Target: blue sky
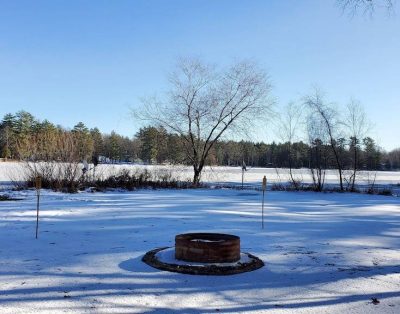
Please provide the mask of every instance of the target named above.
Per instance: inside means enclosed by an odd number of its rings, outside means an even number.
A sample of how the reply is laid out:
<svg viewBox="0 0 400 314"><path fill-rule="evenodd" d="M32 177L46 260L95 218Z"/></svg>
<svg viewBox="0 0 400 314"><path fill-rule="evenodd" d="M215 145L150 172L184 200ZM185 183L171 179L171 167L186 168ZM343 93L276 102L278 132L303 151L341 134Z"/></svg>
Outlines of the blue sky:
<svg viewBox="0 0 400 314"><path fill-rule="evenodd" d="M352 18L342 12L335 0L298 1L294 0L246 1L221 0L143 1L49 1L0 1L0 116L23 109L42 119L48 119L67 128L82 120L88 127L98 126L104 132L114 131L129 136L135 134L139 126L130 117L128 108L140 105L140 97L165 91L168 87L166 77L179 56L199 56L208 61L218 64L227 64L239 59L253 59L266 69L271 78L278 109L291 100L298 101L316 85L326 91L328 100L344 105L352 97L361 101L375 126L372 134L385 149L400 147L400 17L378 10L373 17L361 15ZM257 140L273 141L273 132L256 133Z"/></svg>

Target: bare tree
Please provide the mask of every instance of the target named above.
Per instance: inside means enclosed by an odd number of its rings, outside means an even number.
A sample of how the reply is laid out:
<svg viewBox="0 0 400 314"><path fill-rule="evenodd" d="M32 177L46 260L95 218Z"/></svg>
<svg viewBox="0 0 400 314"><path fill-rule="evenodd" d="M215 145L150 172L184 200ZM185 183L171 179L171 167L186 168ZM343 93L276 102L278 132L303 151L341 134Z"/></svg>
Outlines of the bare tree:
<svg viewBox="0 0 400 314"><path fill-rule="evenodd" d="M394 5L395 0L336 0L344 12L348 12L352 15L354 15L360 11L364 14L370 14L374 13L377 8L386 10L389 13L393 11Z"/></svg>
<svg viewBox="0 0 400 314"><path fill-rule="evenodd" d="M226 69L219 71L214 67L204 63L197 59L181 59L178 63L176 70L170 76L171 88L167 96L161 101L154 98L143 101L143 106L138 110L134 111L135 116L140 119L163 127L169 131L178 134L182 138L186 156L188 160L192 165L194 170L193 185L199 185L203 168L211 149L220 138L228 131L238 131L249 130L257 120L264 119L272 104L267 97L271 88L266 74L253 63L249 62L239 62Z"/></svg>
<svg viewBox="0 0 400 314"><path fill-rule="evenodd" d="M293 170L292 146L293 142L297 140L297 133L301 123L303 117L301 108L302 107L292 102L291 101L284 109L278 120L278 135L282 142L286 144L288 152L288 158L289 174L290 180L295 189L298 190L301 182L300 180L294 177L292 168Z"/></svg>
<svg viewBox="0 0 400 314"><path fill-rule="evenodd" d="M367 118L364 109L360 103L353 99L347 104L347 113L345 119L345 124L350 140L350 148L352 164L352 172L349 180L350 190L353 191L355 190L355 186L356 176L358 169L360 161L360 147L362 139L366 136L368 131L370 128L370 123Z"/></svg>
<svg viewBox="0 0 400 314"><path fill-rule="evenodd" d="M322 93L316 89L314 94L305 97L305 104L309 107L311 111L310 115L315 117L313 118L320 122L317 124L320 126L322 134L326 137L333 154L335 160L339 175L340 190L343 191L344 190L343 181L343 173L342 158L338 144L338 140L340 137L341 126L342 124L339 119L339 113L334 109L334 105L325 103Z"/></svg>
<svg viewBox="0 0 400 314"><path fill-rule="evenodd" d="M310 150L309 153L309 167L312 177L314 190L318 191L322 191L325 183L325 179L327 166L327 159L328 159L325 142L327 142L326 132L324 132L324 123L320 117L313 114L309 114L307 118L307 132Z"/></svg>

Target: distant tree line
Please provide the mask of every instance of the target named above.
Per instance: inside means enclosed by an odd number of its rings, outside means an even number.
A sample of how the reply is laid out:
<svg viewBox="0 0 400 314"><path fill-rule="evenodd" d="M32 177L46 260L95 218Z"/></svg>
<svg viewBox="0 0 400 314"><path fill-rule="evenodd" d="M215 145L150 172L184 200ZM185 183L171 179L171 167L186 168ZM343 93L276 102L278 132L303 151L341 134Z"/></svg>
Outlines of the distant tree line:
<svg viewBox="0 0 400 314"><path fill-rule="evenodd" d="M40 121L26 111L21 111L14 114L6 114L0 122L0 150L2 158L21 160L66 161L81 161L86 160L91 162L94 156L106 162L142 162L148 164L191 164L186 158L181 136L168 133L163 127L142 127L132 139L113 132L109 134L102 134L98 128L88 129L82 121L78 123L71 129L65 129L46 120ZM241 166L243 162L249 167L304 168L309 168L317 162L323 160L325 169L336 169L336 163L329 145L317 139L311 143L299 142L272 143L268 144L261 142L221 140L213 147L207 160L207 165ZM351 169L354 151L358 151L358 168L366 170L393 170L400 169L400 149L396 149L390 152L383 152L372 138L366 137L355 144L354 139L338 138L336 144L341 153L342 165L344 169Z"/></svg>

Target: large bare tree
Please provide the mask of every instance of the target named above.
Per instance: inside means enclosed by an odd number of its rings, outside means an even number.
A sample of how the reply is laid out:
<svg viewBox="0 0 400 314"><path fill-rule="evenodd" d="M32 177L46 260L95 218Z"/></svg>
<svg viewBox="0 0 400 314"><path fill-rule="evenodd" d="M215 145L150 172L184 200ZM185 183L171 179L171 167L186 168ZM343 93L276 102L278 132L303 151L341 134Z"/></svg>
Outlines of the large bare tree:
<svg viewBox="0 0 400 314"><path fill-rule="evenodd" d="M344 190L343 179L343 163L341 154L341 150L339 146L338 140L341 136L342 123L339 117L339 113L335 109L335 105L328 103L324 100L323 94L320 90L316 89L314 93L310 95L305 97L305 104L309 107L310 111L310 116L313 117L313 126L319 125L320 131L326 139L332 151L336 164L339 176L340 190L342 191ZM316 120L319 123L315 123Z"/></svg>
<svg viewBox="0 0 400 314"><path fill-rule="evenodd" d="M198 59L179 59L176 68L169 77L170 88L168 93L160 100L153 97L145 99L140 109L134 111L135 116L154 125L162 126L170 132L178 134L182 140L186 156L192 165L194 171L193 184L198 185L200 181L202 172L211 149L222 136L228 132L247 131L258 121L266 118L272 103L268 98L271 87L266 73L253 63L244 61L235 63L229 67L219 70L215 67L205 63Z"/></svg>

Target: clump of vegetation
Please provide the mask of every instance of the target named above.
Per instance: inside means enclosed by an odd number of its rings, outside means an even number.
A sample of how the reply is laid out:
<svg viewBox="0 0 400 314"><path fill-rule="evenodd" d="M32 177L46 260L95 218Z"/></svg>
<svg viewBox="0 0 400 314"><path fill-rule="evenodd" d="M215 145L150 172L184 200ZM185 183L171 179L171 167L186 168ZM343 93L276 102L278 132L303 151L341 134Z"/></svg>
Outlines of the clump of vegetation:
<svg viewBox="0 0 400 314"><path fill-rule="evenodd" d="M322 192L313 184L306 184L302 182L304 181L299 180L295 180L289 179L291 180L286 183L275 183L271 185L271 190L274 191L307 191Z"/></svg>
<svg viewBox="0 0 400 314"><path fill-rule="evenodd" d="M0 195L0 201L5 201L10 200L10 197L7 195Z"/></svg>
<svg viewBox="0 0 400 314"><path fill-rule="evenodd" d="M16 201L21 199L18 198L14 198L7 194L2 194L4 195L0 195L0 201Z"/></svg>
<svg viewBox="0 0 400 314"><path fill-rule="evenodd" d="M170 172L161 174L155 172L153 173L146 169L142 171L137 171L133 173L127 169L122 169L117 173L109 176L104 179L97 179L91 182L89 181L83 184L87 187L92 186L100 190L110 188L122 188L128 190L132 190L140 188L151 188L155 189L160 188L172 188L176 189L189 188L192 186L192 183L188 181L180 181L174 178Z"/></svg>
<svg viewBox="0 0 400 314"><path fill-rule="evenodd" d="M271 185L271 190L274 191L286 191L286 186L284 184L280 183L275 183Z"/></svg>
<svg viewBox="0 0 400 314"><path fill-rule="evenodd" d="M271 185L271 191L302 191L325 192L333 192L340 193L344 192L359 193L364 193L374 195L394 196L393 188L389 187L378 187L374 184L371 184L365 189L355 187L351 188L349 187L343 191L337 186L324 186L323 190L319 190L317 186L313 184L307 184L300 182L298 184L294 185L292 181L285 183L275 183Z"/></svg>
<svg viewBox="0 0 400 314"><path fill-rule="evenodd" d="M42 188L69 193L74 193L88 189L92 191L102 191L108 189L120 189L133 190L141 188L168 188L179 189L192 187L191 181L180 181L176 178L172 176L171 172L152 172L146 169L142 170L131 171L127 169L123 169L106 175L102 174L95 175L94 173L83 173L79 164L55 164L50 166L54 171L42 171L49 168L30 165L31 171L27 173L26 183L27 187L35 187L35 181L37 176L42 177Z"/></svg>
<svg viewBox="0 0 400 314"><path fill-rule="evenodd" d="M393 193L392 189L386 188L383 189L378 192L378 195L391 196L393 195Z"/></svg>

